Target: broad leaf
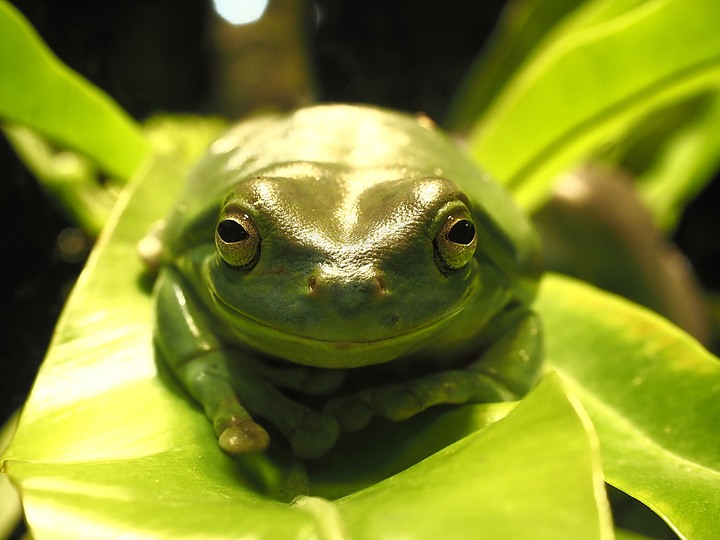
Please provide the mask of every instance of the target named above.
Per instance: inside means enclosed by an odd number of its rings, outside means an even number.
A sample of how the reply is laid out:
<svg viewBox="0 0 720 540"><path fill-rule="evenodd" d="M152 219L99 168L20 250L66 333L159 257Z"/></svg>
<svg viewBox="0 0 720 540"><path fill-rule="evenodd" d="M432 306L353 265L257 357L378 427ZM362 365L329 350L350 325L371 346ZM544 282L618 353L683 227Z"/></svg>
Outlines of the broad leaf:
<svg viewBox="0 0 720 540"><path fill-rule="evenodd" d="M686 204L702 190L713 177L720 162L720 93L712 91L683 102L658 110L647 118L624 139L614 146L605 158L614 161L635 176L638 193L652 214L656 225L663 231L671 231L677 223Z"/></svg>
<svg viewBox="0 0 720 540"><path fill-rule="evenodd" d="M486 168L513 190L522 206L531 211L543 202L556 175L573 165L610 138L617 135L651 111L662 105L717 85L720 78L720 37L714 25L718 5L712 0L698 0L692 3L681 0L614 0L604 9L586 14L569 25L566 31L519 71L471 134L469 144L472 155Z"/></svg>
<svg viewBox="0 0 720 540"><path fill-rule="evenodd" d="M40 184L63 208L72 221L88 234L96 237L102 229L116 202L122 182L109 177L106 182L100 182L99 172L94 164L88 159L77 153L59 149L35 131L22 125L5 125L2 131L18 156ZM92 137L92 128L87 133Z"/></svg>
<svg viewBox="0 0 720 540"><path fill-rule="evenodd" d="M0 120L18 123L36 130L55 142L80 152L96 162L105 173L125 179L130 177L148 152L149 147L138 126L111 98L63 64L42 41L35 31L18 11L4 0L0 0L0 65L2 69L0 80Z"/></svg>
<svg viewBox="0 0 720 540"><path fill-rule="evenodd" d="M547 279L543 288L538 307L546 324L549 367L559 372L585 406L599 434L606 477L608 482L643 502L666 519L670 525L687 539L715 539L720 527L720 433L717 428L720 423L720 361L687 335L655 314L632 305L621 299L593 290L586 285L565 280Z"/></svg>
<svg viewBox="0 0 720 540"><path fill-rule="evenodd" d="M444 449L403 473L338 501L339 512L346 520L352 538L498 538L612 538L612 530L605 499L601 471L596 469L595 484L581 471L593 468L591 460L594 437L580 436L582 421L569 407L562 389L551 378L540 384L507 418ZM598 508L588 503L594 498L598 501Z"/></svg>
<svg viewBox="0 0 720 540"><path fill-rule="evenodd" d="M463 83L458 90L450 106L445 125L448 130L463 133L475 124L495 99L520 66L541 51L544 43L551 42L554 29L576 8L588 0L511 0L506 4L489 40L469 70Z"/></svg>

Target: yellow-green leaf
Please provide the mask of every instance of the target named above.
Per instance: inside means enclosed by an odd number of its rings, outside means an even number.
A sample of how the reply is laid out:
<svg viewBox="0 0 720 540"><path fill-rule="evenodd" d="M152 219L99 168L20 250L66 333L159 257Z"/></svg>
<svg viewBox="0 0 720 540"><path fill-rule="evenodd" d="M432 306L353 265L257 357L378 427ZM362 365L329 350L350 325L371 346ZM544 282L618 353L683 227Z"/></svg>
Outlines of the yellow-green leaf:
<svg viewBox="0 0 720 540"><path fill-rule="evenodd" d="M712 0L696 0L691 3L684 0L614 0L615 7L573 25L520 70L471 133L469 144L472 155L487 169L514 191L521 205L530 211L543 202L556 175L572 166L610 138L621 133L644 115L662 105L718 85L720 81L720 35L716 30L717 3Z"/></svg>
<svg viewBox="0 0 720 540"><path fill-rule="evenodd" d="M139 127L111 98L63 64L45 44L21 14L6 1L0 0L0 64L2 72L0 79L0 117L3 121L17 123L33 128L57 143L80 152L96 162L108 174L125 179L130 177L150 148Z"/></svg>

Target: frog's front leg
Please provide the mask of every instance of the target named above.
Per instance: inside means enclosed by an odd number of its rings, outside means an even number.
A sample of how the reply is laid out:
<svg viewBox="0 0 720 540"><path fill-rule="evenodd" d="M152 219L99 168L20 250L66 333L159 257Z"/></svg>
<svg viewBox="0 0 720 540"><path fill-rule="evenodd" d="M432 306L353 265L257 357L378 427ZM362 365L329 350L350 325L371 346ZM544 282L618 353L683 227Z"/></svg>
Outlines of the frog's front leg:
<svg viewBox="0 0 720 540"><path fill-rule="evenodd" d="M264 427L253 420L254 415L271 421L288 440L295 453L301 458L312 458L321 455L334 445L339 435L339 428L335 418L310 409L287 398L265 377L259 360L246 351L231 347L222 342L212 330L212 318L200 304L179 274L171 268L162 268L156 286L156 341L165 360L177 378L190 394L203 408L213 425L220 446L227 453L232 455L264 450L270 441Z"/></svg>
<svg viewBox="0 0 720 540"><path fill-rule="evenodd" d="M539 319L534 313L524 308L517 308L501 314L495 324L506 328L478 359L461 369L442 371L401 383L363 389L356 394L332 399L325 407L325 411L337 417L343 431L356 431L366 426L374 416L382 416L391 420L404 420L434 405L509 401L521 398L534 386L542 367L542 350L541 327Z"/></svg>

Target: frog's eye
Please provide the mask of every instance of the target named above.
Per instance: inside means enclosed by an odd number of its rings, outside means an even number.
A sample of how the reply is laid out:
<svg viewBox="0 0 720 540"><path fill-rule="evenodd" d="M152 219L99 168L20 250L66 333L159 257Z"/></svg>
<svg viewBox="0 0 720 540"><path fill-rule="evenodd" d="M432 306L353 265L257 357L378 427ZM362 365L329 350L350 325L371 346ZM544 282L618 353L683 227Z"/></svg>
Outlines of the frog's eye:
<svg viewBox="0 0 720 540"><path fill-rule="evenodd" d="M232 267L240 269L249 269L256 263L259 257L261 240L257 227L249 216L240 209L228 208L220 217L216 227L215 240L217 248L223 260Z"/></svg>
<svg viewBox="0 0 720 540"><path fill-rule="evenodd" d="M434 253L436 263L441 270L446 271L459 270L470 262L474 254L477 244L477 238L475 226L467 215L463 212L458 214L453 213L445 219L433 241Z"/></svg>

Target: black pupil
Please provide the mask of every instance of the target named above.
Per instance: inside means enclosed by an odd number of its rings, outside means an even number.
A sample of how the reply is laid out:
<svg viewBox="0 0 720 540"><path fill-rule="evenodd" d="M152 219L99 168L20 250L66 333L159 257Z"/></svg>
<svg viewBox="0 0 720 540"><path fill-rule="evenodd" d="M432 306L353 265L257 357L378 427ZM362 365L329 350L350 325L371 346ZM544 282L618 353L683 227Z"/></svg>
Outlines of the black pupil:
<svg viewBox="0 0 720 540"><path fill-rule="evenodd" d="M447 234L447 239L457 244L467 245L471 243L475 236L475 226L468 220L458 220L450 229Z"/></svg>
<svg viewBox="0 0 720 540"><path fill-rule="evenodd" d="M218 235L225 243L232 243L239 242L249 237L248 233L242 225L236 221L230 219L226 219L219 223L218 228Z"/></svg>

